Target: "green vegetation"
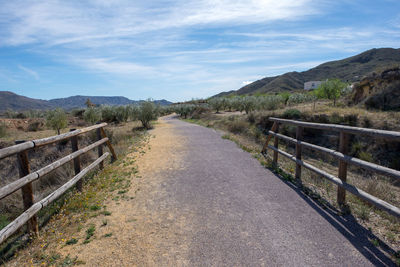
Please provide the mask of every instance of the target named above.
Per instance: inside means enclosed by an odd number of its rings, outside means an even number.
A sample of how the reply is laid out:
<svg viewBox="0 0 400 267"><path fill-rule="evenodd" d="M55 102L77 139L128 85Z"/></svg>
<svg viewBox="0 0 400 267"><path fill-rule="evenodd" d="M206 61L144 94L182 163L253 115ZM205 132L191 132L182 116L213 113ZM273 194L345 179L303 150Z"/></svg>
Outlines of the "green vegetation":
<svg viewBox="0 0 400 267"><path fill-rule="evenodd" d="M78 240L74 238L67 240L65 244L67 245L71 245L79 243L78 242Z"/></svg>
<svg viewBox="0 0 400 267"><path fill-rule="evenodd" d="M95 124L95 123L100 121L102 116L100 110L93 107L88 107L83 114L83 117L85 121L90 123L91 124Z"/></svg>
<svg viewBox="0 0 400 267"><path fill-rule="evenodd" d="M151 128L151 124L149 123L153 120L156 120L158 116L158 111L156 106L150 101L144 101L140 106L140 108L138 112L138 120L140 120L141 121L144 128L149 129Z"/></svg>
<svg viewBox="0 0 400 267"><path fill-rule="evenodd" d="M341 96L341 95L344 90L347 86L348 85L344 83L338 79L328 79L328 80L324 82L317 88L315 93L318 98L323 98L331 100L333 100L334 105L335 107L337 99Z"/></svg>
<svg viewBox="0 0 400 267"><path fill-rule="evenodd" d="M7 134L7 128L5 124L4 123L0 123L0 138L5 137Z"/></svg>
<svg viewBox="0 0 400 267"><path fill-rule="evenodd" d="M54 130L56 130L58 135L59 133L60 135L60 130L67 127L67 116L63 109L57 108L59 109L51 110L53 111L48 111L46 119L46 125Z"/></svg>

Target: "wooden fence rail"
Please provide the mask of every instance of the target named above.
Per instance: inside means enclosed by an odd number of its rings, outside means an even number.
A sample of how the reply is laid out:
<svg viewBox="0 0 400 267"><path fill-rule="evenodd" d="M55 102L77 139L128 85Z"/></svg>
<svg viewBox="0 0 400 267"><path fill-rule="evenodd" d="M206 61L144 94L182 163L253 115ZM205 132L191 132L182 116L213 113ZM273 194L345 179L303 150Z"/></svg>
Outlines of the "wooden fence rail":
<svg viewBox="0 0 400 267"><path fill-rule="evenodd" d="M37 212L59 197L77 183L77 190L82 190L81 178L98 165L103 169L103 162L111 153L113 161L117 159L115 152L107 135L103 128L108 124L103 123L77 130L73 129L67 133L51 137L24 142L19 141L16 145L5 148L0 150L0 159L17 154L18 164L20 172L20 179L10 183L0 189L0 200L21 189L25 211L18 217L4 228L0 230L0 244L17 231L22 226L27 223L28 231L38 236L38 225L36 215ZM32 182L37 180L72 160L74 161L75 176L59 188L43 199L35 203L32 187ZM72 153L36 171L32 172L30 170L28 155L28 150L60 141L71 139L71 143ZM97 129L97 141L83 148L78 149L78 135L91 131ZM80 164L80 156L97 147L98 149L98 159L82 170ZM103 153L102 145L107 144L110 152Z"/></svg>
<svg viewBox="0 0 400 267"><path fill-rule="evenodd" d="M295 162L296 166L295 177L299 184L301 184L301 167L304 167L314 172L338 185L337 200L340 206L344 205L347 191L369 202L377 207L386 211L397 217L400 217L400 209L382 200L377 198L346 182L347 178L347 164L352 164L374 172L395 178L400 180L400 171L389 168L355 158L347 155L349 146L349 135L354 134L365 135L392 141L400 141L400 132L370 129L331 124L324 124L304 122L299 121L275 118L268 118L274 123L271 129L268 133L267 140L261 152L265 156L268 148L274 151L273 158L273 164L278 165L278 153ZM339 132L339 151L337 151L302 141L302 133L304 128L310 128L335 131ZM302 147L317 151L333 156L339 160L339 164L338 177L330 174L302 160ZM286 124L296 126L296 138L292 138L278 133L279 124ZM295 144L296 148L296 154L292 155L278 148L279 139ZM272 137L274 137L274 146L268 145Z"/></svg>

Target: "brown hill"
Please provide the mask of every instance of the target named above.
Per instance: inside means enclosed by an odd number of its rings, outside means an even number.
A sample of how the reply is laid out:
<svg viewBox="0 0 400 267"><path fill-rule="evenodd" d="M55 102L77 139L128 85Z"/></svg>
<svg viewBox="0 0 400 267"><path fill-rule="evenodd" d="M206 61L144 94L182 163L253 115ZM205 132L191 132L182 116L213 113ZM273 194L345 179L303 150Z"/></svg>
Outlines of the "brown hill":
<svg viewBox="0 0 400 267"><path fill-rule="evenodd" d="M5 111L8 109L19 111L23 110L38 109L47 109L51 108L51 105L45 100L35 99L15 94L15 93L7 91L0 91L0 111Z"/></svg>
<svg viewBox="0 0 400 267"><path fill-rule="evenodd" d="M304 87L304 82L316 80L325 80L329 78L338 78L343 81L352 82L360 81L366 75L377 69L400 64L400 49L386 48L382 48L378 49L372 49L352 57L336 61L327 62L307 71L301 72L291 72L281 75L273 77L267 77L245 86L236 91L224 92L215 96L252 94L259 93L273 93L285 91L289 91L302 90Z"/></svg>

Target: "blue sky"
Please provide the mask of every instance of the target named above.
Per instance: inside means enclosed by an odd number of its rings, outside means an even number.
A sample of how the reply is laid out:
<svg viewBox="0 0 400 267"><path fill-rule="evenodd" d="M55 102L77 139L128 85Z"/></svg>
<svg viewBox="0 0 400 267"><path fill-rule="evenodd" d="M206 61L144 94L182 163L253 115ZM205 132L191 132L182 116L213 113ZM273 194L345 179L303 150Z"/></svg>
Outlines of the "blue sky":
<svg viewBox="0 0 400 267"><path fill-rule="evenodd" d="M400 0L367 1L347 0L281 0L277 1L269 0L227 0L179 0L139 1L123 0L109 1L105 0L69 1L46 0L36 1L0 0L0 89L36 98L47 99L77 95L120 95L135 99L165 99L177 101L208 97L222 91L235 90L252 81L268 76L278 75L290 71L303 71L327 61L348 57L372 48L400 46Z"/></svg>

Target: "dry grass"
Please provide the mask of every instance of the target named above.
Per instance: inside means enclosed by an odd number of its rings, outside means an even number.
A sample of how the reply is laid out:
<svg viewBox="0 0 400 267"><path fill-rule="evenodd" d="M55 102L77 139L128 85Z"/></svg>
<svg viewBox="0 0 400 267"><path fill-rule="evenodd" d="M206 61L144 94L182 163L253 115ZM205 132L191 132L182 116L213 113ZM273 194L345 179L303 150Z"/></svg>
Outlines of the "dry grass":
<svg viewBox="0 0 400 267"><path fill-rule="evenodd" d="M130 122L119 125L110 125L106 127L106 131L110 136L117 155L122 156L135 140L143 136L144 132L136 130L140 123L136 122ZM42 178L33 183L35 201L40 200L69 180L73 175L73 168L72 161L59 168ZM58 144L50 145L42 147L28 153L31 166L31 170L34 171L51 163L58 159L71 153L71 144L68 142L61 142ZM3 199L0 203L0 224L1 228L14 219L23 211L22 202L22 198L20 190ZM0 187L1 187L19 178L15 157L8 157L0 161L0 175L5 178L0 181ZM21 139L28 136L32 139L54 135L54 131L45 130L37 132L27 133L19 131L14 135L14 138ZM94 141L97 137L95 132L90 133L79 136L79 147L83 147L88 145ZM82 168L88 165L97 158L97 151L93 150L82 156L81 157ZM39 219L40 223L46 222L52 213L56 212L57 208L50 208L45 212L41 212ZM0 252L4 247L3 243Z"/></svg>

